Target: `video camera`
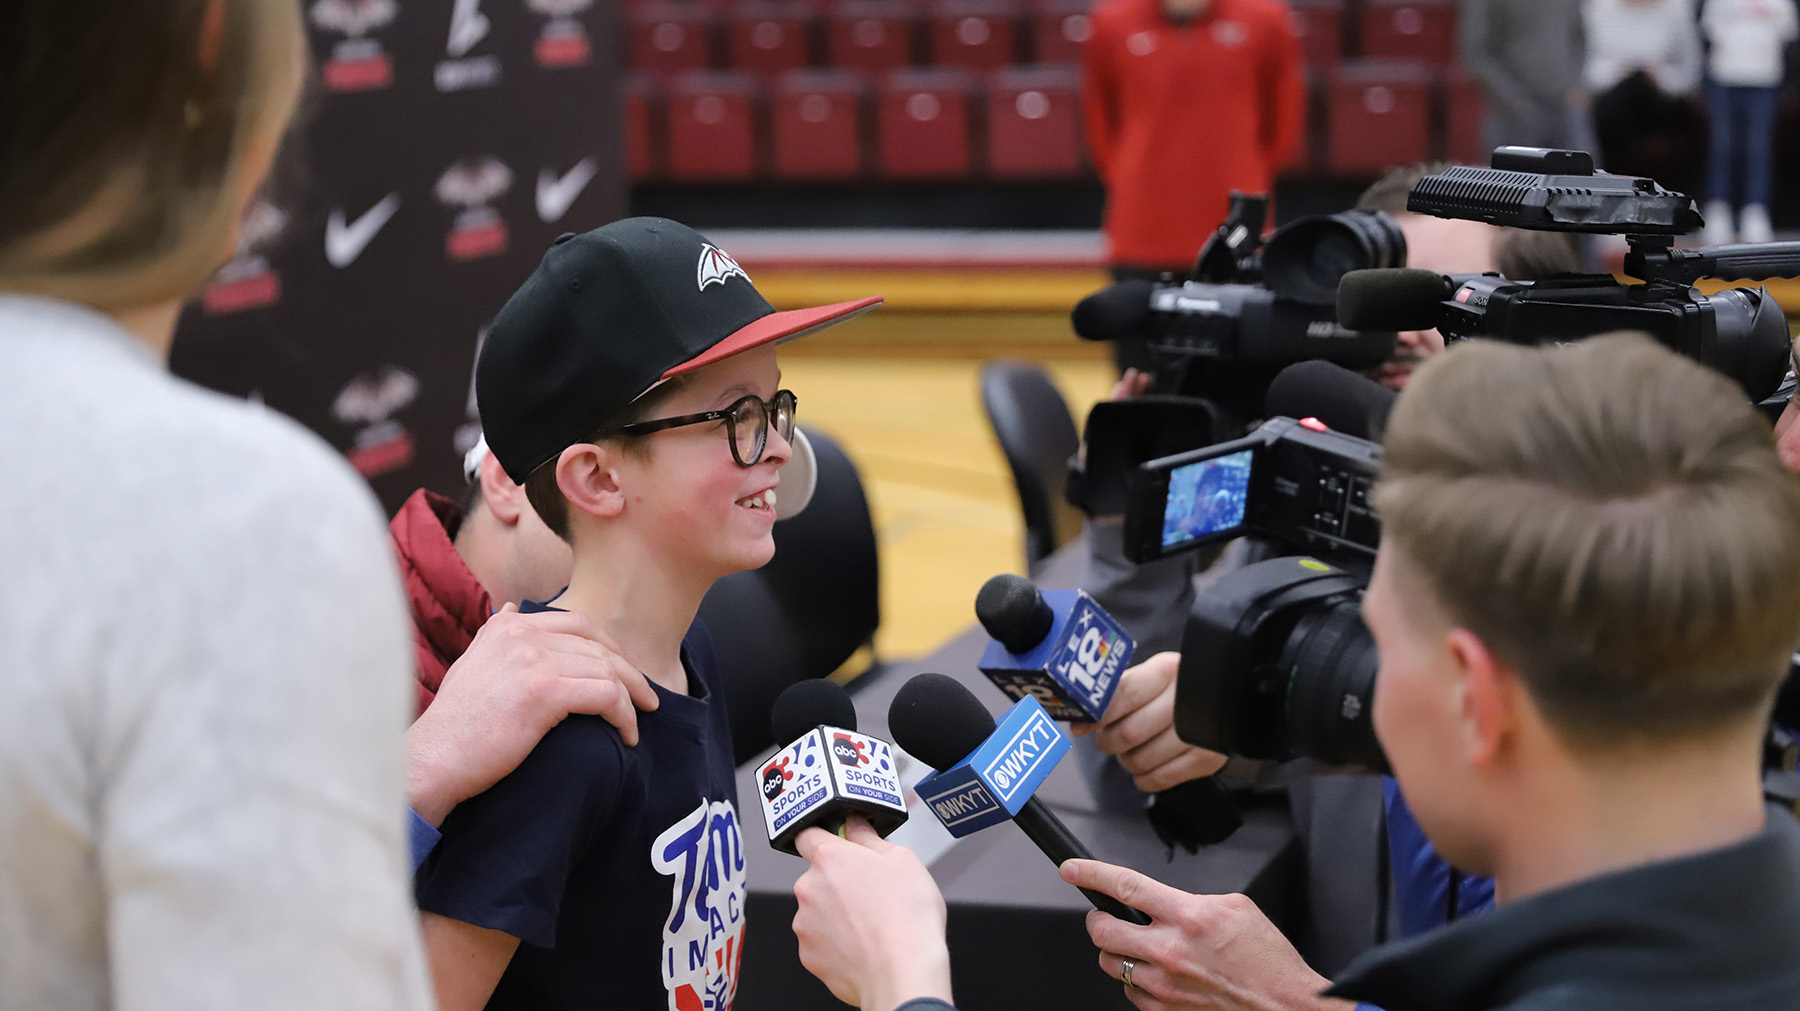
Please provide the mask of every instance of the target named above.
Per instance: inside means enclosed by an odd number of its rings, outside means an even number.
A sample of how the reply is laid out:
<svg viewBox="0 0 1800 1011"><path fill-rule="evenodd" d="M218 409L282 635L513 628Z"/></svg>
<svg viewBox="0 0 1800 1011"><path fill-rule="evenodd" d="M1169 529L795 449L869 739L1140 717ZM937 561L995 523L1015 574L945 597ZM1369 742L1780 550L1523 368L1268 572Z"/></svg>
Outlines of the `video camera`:
<svg viewBox="0 0 1800 1011"><path fill-rule="evenodd" d="M1204 398L1238 429L1259 414L1263 390L1277 370L1295 362L1320 358L1358 369L1378 366L1393 353L1394 332L1359 332L1338 326L1335 303L1339 280L1353 269L1403 267L1406 256L1406 242L1397 224L1383 212L1358 210L1295 220L1262 239L1269 197L1233 192L1226 220L1203 247L1189 279L1125 280L1084 298L1070 314L1074 330L1087 340L1142 338L1158 363L1152 393Z"/></svg>
<svg viewBox="0 0 1800 1011"><path fill-rule="evenodd" d="M1265 560L1225 574L1196 598L1183 636L1175 715L1177 734L1185 741L1228 755L1279 761L1304 755L1332 764L1386 771L1387 763L1370 721L1378 662L1372 637L1360 617L1361 600L1379 543L1380 528L1370 500L1381 463L1381 446L1327 429L1316 421L1274 418L1243 439L1153 461L1140 467L1125 520L1125 552L1140 563L1247 534L1275 542L1281 550L1305 553Z"/></svg>
<svg viewBox="0 0 1800 1011"><path fill-rule="evenodd" d="M1382 461L1380 446L1304 421L1275 417L1246 438L1150 461L1135 474L1125 520L1126 554L1140 563L1245 534L1261 538L1285 554L1222 575L1196 598L1184 633L1174 723L1182 740L1226 754L1276 761L1306 755L1328 764L1386 771L1387 763L1370 719L1378 657L1359 610L1381 531L1369 500ZM1490 274L1452 279L1421 271L1381 269L1345 274L1338 316L1347 327L1369 330L1440 329L1451 339L1479 336L1535 345L1633 328L1734 378L1753 400L1762 401L1781 386L1789 361L1787 328L1780 307L1761 289L1730 289L1705 297L1691 287L1702 276L1753 279L1800 274L1800 243L1674 250L1672 240L1702 224L1693 201L1645 179L1597 174L1585 153L1502 148L1490 169L1456 167L1421 180L1410 196L1408 210L1524 228L1626 235L1626 270L1645 283L1625 285L1608 275L1567 275L1529 285ZM1778 708L1778 719L1800 720L1799 654Z"/></svg>
<svg viewBox="0 0 1800 1011"><path fill-rule="evenodd" d="M1571 274L1534 282L1515 282L1497 274L1446 276L1415 270L1376 269L1346 273L1338 293L1338 314L1345 326L1405 330L1438 329L1448 340L1481 337L1525 344L1563 342L1615 330L1642 330L1667 347L1734 378L1753 400L1761 403L1777 392L1789 367L1789 334L1782 308L1761 288L1729 288L1707 296L1693 288L1699 279L1754 280L1800 275L1800 243L1743 244L1691 250L1673 249L1674 238L1696 231L1703 222L1694 201L1649 179L1596 173L1591 156L1583 152L1527 148L1499 148L1490 168L1458 166L1420 180L1409 195L1408 211L1526 229L1626 236L1625 273L1644 282L1626 285L1609 274Z"/></svg>

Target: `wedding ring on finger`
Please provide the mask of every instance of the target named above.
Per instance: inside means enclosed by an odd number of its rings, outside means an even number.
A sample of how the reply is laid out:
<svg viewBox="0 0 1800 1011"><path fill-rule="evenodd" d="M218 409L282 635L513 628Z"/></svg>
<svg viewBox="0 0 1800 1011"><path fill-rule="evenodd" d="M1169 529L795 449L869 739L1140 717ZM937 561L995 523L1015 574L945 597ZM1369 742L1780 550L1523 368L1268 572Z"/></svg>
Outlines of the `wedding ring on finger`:
<svg viewBox="0 0 1800 1011"><path fill-rule="evenodd" d="M1122 971L1121 978L1126 987L1135 987L1133 980L1133 974L1135 967L1135 963L1129 959L1122 959Z"/></svg>

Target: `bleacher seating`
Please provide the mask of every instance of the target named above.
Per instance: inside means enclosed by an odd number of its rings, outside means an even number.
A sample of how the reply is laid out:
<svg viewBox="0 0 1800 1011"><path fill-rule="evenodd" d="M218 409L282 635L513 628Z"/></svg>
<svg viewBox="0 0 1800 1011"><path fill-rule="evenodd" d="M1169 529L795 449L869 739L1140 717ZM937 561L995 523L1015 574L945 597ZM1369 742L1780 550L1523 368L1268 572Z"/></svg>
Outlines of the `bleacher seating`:
<svg viewBox="0 0 1800 1011"><path fill-rule="evenodd" d="M794 181L848 181L862 177L865 171L865 143L869 81L867 75L854 70L808 69L785 73L776 84L772 100L773 139L772 168L775 178Z"/></svg>
<svg viewBox="0 0 1800 1011"><path fill-rule="evenodd" d="M1485 98L1476 82L1460 67L1452 67L1446 72L1444 98L1445 142L1443 156L1459 163L1485 164L1490 153L1486 146L1483 129L1486 105Z"/></svg>
<svg viewBox="0 0 1800 1011"><path fill-rule="evenodd" d="M1417 61L1357 61L1341 63L1331 76L1327 89L1327 168L1336 175L1355 176L1379 173L1390 167L1425 161L1432 155L1430 125L1432 70Z"/></svg>
<svg viewBox="0 0 1800 1011"><path fill-rule="evenodd" d="M962 67L979 71L993 70L1019 62L1018 31L1022 10L1014 0L933 0L930 16L930 53L936 65Z"/></svg>
<svg viewBox="0 0 1800 1011"><path fill-rule="evenodd" d="M1310 70L1322 72L1334 69L1343 54L1346 19L1344 0L1292 0L1296 26L1302 37L1306 63Z"/></svg>
<svg viewBox="0 0 1800 1011"><path fill-rule="evenodd" d="M1038 0L1032 7L1030 32L1035 62L1043 64L1061 64L1074 65L1079 62L1081 47L1091 33L1088 11L1092 8L1089 0Z"/></svg>
<svg viewBox="0 0 1800 1011"><path fill-rule="evenodd" d="M727 15L727 53L730 68L759 74L772 78L787 71L805 68L813 63L812 31L815 18L814 8L803 0L740 0Z"/></svg>
<svg viewBox="0 0 1800 1011"><path fill-rule="evenodd" d="M1079 179L1091 171L1082 148L1078 67L1092 0L623 0L629 82L624 125L633 180L689 180ZM1390 166L1430 158L1481 161L1482 95L1455 61L1457 0L1290 0L1305 51L1312 107L1305 150L1282 170L1290 175L1365 178Z"/></svg>
<svg viewBox="0 0 1800 1011"><path fill-rule="evenodd" d="M889 179L958 179L972 175L975 168L971 139L971 107L976 88L976 77L966 69L947 67L915 68L893 70L884 77L878 102L877 123L878 171Z"/></svg>
<svg viewBox="0 0 1800 1011"><path fill-rule="evenodd" d="M703 3L683 2L653 2L634 5L629 12L629 49L631 70L668 75L708 69L712 64L712 54L719 18L717 10Z"/></svg>
<svg viewBox="0 0 1800 1011"><path fill-rule="evenodd" d="M660 157L667 147L659 141L657 126L663 121L662 90L657 79L647 74L631 73L625 77L625 107L623 119L624 145L626 151L628 176L634 182L652 180L661 174Z"/></svg>
<svg viewBox="0 0 1800 1011"><path fill-rule="evenodd" d="M1361 55L1367 59L1409 59L1441 64L1455 63L1455 25L1456 9L1454 0L1363 0L1361 26Z"/></svg>
<svg viewBox="0 0 1800 1011"><path fill-rule="evenodd" d="M758 177L759 109L762 87L756 76L736 71L697 71L677 76L671 81L667 103L668 175L673 180L703 182L748 181Z"/></svg>
<svg viewBox="0 0 1800 1011"><path fill-rule="evenodd" d="M907 0L839 0L829 14L827 54L831 66L880 74L913 63L914 7Z"/></svg>
<svg viewBox="0 0 1800 1011"><path fill-rule="evenodd" d="M1069 66L1005 67L990 74L987 83L987 152L989 171L994 178L1015 179L1077 178L1084 169L1081 137L1077 72Z"/></svg>

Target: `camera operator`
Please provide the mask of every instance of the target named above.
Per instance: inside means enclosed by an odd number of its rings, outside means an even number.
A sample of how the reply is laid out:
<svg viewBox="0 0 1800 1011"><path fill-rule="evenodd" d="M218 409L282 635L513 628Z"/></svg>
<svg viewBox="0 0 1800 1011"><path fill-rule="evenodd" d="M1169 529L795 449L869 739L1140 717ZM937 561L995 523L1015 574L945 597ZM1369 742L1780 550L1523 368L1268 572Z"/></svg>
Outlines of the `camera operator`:
<svg viewBox="0 0 1800 1011"><path fill-rule="evenodd" d="M1407 266L1443 274L1473 274L1497 272L1515 280L1528 281L1581 270L1581 260L1572 234L1500 227L1476 221L1416 214L1407 210L1408 194L1421 179L1449 168L1448 163L1415 164L1393 170L1364 191L1356 203L1359 209L1385 211L1400 227L1407 242ZM1445 338L1435 330L1400 332L1393 357L1368 375L1390 389L1400 391L1413 370L1426 358L1445 348Z"/></svg>
<svg viewBox="0 0 1800 1011"><path fill-rule="evenodd" d="M1800 484L1782 467L1766 425L1730 380L1639 337L1612 336L1546 349L1470 341L1424 366L1391 417L1378 502L1385 533L1363 612L1381 650L1373 719L1390 761L1432 842L1460 866L1495 876L1499 909L1363 955L1332 986L1331 997L1416 1008L1754 1008L1800 1006L1800 827L1762 806L1762 732L1800 627ZM1102 964L1140 1008L1347 1007L1313 995L1298 956L1243 896L1188 896L1121 867L1072 860L1063 876L1148 912L1154 923L1140 928L1094 912L1088 921ZM942 908L915 858L855 831L847 841L809 831L801 846L814 865L796 886L801 960L841 995L882 1011L909 997L943 997Z"/></svg>

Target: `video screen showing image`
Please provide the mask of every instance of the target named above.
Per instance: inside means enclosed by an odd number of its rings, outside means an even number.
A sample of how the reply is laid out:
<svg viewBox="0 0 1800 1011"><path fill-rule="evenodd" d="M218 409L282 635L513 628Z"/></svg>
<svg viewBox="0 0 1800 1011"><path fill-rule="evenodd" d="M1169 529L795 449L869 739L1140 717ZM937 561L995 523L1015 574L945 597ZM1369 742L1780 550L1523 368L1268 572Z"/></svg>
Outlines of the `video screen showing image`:
<svg viewBox="0 0 1800 1011"><path fill-rule="evenodd" d="M1244 522L1254 449L1248 449L1180 467L1170 472L1162 537L1163 547L1168 548L1199 538L1241 527Z"/></svg>

